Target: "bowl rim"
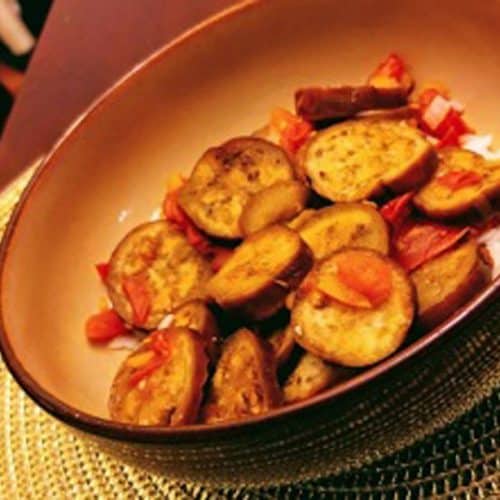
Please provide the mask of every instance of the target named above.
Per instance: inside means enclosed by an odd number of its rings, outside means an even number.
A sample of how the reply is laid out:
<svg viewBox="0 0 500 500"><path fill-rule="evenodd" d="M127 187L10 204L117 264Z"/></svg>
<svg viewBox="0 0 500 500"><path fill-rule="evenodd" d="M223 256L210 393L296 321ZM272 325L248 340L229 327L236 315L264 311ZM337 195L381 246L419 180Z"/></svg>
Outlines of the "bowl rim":
<svg viewBox="0 0 500 500"><path fill-rule="evenodd" d="M65 403L38 384L21 362L11 344L5 325L3 308L4 276L9 249L25 207L40 184L43 176L57 164L58 157L77 135L84 125L106 105L110 104L115 96L122 92L141 74L151 66L159 62L171 52L192 38L201 34L207 29L270 0L244 0L213 15L184 32L152 53L134 66L96 98L68 127L50 149L23 192L9 220L0 247L0 351L7 367L14 378L29 397L42 408L57 419L78 429L102 437L138 443L150 443L187 442L206 437L219 437L230 438L234 432L247 431L260 424L280 421L285 418L329 403L343 395L348 394L414 357L430 345L447 334L500 294L500 276L443 323L388 358L353 377L307 400L274 409L264 414L240 420L209 425L197 424L179 427L143 426L124 424L92 415Z"/></svg>

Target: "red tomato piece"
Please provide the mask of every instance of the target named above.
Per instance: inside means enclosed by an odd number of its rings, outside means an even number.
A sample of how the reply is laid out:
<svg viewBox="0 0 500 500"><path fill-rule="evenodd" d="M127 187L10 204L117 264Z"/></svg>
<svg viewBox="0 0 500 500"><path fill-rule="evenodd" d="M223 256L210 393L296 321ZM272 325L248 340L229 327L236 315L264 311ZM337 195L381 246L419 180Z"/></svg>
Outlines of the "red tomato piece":
<svg viewBox="0 0 500 500"><path fill-rule="evenodd" d="M110 269L110 265L109 262L102 262L104 263L99 263L95 265L97 271L102 281L105 282L109 274Z"/></svg>
<svg viewBox="0 0 500 500"><path fill-rule="evenodd" d="M383 217L391 226L394 233L398 232L399 230L410 215L412 210L412 200L415 192L408 192L393 199L380 208L380 212Z"/></svg>
<svg viewBox="0 0 500 500"><path fill-rule="evenodd" d="M109 309L93 315L88 318L85 325L85 330L88 340L95 342L105 342L128 332L128 331L124 322L118 314L113 309Z"/></svg>
<svg viewBox="0 0 500 500"><path fill-rule="evenodd" d="M482 175L478 173L473 171L461 170L456 170L454 171L450 171L445 174L440 176L435 179L440 184L452 190L457 190L462 188L480 184L483 178Z"/></svg>
<svg viewBox="0 0 500 500"><path fill-rule="evenodd" d="M151 337L152 337L152 345L153 349L157 354L162 356L167 359L170 353L170 347L168 335L168 330L160 330L153 333Z"/></svg>
<svg viewBox="0 0 500 500"><path fill-rule="evenodd" d="M189 219L178 203L178 190L168 192L163 205L163 209L166 219L179 227L179 229L183 229L189 221Z"/></svg>
<svg viewBox="0 0 500 500"><path fill-rule="evenodd" d="M448 146L458 146L460 143L459 139L462 135L474 131L465 122L462 117L460 112L455 108L449 98L437 89L430 88L423 91L418 98L420 114L419 125L422 130L428 134L433 136L441 141L437 144L437 148Z"/></svg>
<svg viewBox="0 0 500 500"><path fill-rule="evenodd" d="M211 266L213 271L216 272L220 269L231 256L233 254L233 250L228 248L218 246L214 246L212 249L213 254L212 257Z"/></svg>
<svg viewBox="0 0 500 500"><path fill-rule="evenodd" d="M396 236L394 243L396 258L401 265L408 271L413 270L452 247L470 231L468 227L462 228L452 227L429 222L416 222L410 221L399 232Z"/></svg>
<svg viewBox="0 0 500 500"><path fill-rule="evenodd" d="M373 74L378 75L383 75L388 76L395 79L400 82L406 72L406 64L402 58L398 55L392 52L385 60L381 62Z"/></svg>
<svg viewBox="0 0 500 500"><path fill-rule="evenodd" d="M270 126L276 130L280 136L280 144L290 155L295 155L297 152L307 140L314 129L310 123L282 108L275 108L271 115Z"/></svg>
<svg viewBox="0 0 500 500"><path fill-rule="evenodd" d="M164 357L156 355L144 366L140 368L133 372L128 381L129 386L133 387L137 385L141 381L145 378L151 375L155 371L162 366L165 361Z"/></svg>
<svg viewBox="0 0 500 500"><path fill-rule="evenodd" d="M337 257L338 275L339 280L345 285L365 297L375 307L379 306L389 298L392 291L392 284L391 267L381 258L366 254L354 254L350 253L346 255L340 255Z"/></svg>
<svg viewBox="0 0 500 500"><path fill-rule="evenodd" d="M142 273L137 275L131 276L124 278L122 285L124 291L131 306L133 311L134 323L138 325L142 325L147 321L151 308L151 300L149 288L146 278Z"/></svg>
<svg viewBox="0 0 500 500"><path fill-rule="evenodd" d="M441 124L436 128L435 133L436 137L443 139L447 133L449 133L450 129L453 129L455 134L459 136L473 131L465 122L462 118L459 112L454 109L450 109Z"/></svg>

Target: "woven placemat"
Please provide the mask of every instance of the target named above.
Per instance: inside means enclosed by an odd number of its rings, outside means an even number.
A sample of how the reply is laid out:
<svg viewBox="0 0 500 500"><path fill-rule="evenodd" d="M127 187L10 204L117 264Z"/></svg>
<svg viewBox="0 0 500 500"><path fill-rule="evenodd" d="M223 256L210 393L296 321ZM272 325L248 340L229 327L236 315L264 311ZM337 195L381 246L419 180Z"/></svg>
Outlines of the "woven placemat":
<svg viewBox="0 0 500 500"><path fill-rule="evenodd" d="M500 400L498 364L499 354L500 312L495 304L478 327L476 335L461 348L468 352L468 363L461 366L462 374L455 390L460 393L460 384L482 387L475 397L450 396L450 406L438 415L429 410L432 420L424 424L427 429L442 429L410 447L380 459L370 465L323 479L277 488L212 490L193 484L185 484L129 466L95 449L93 445L79 438L32 403L12 379L4 365L0 363L0 467L0 498L35 498L238 498L422 498L429 497L500 498L500 452L496 444L500 438ZM0 196L0 229L4 228L11 210L32 173L31 168ZM458 358L450 353L450 363L456 366ZM456 370L450 370L449 377L456 377ZM483 365L488 367L488 374L480 370ZM415 423L415 430L423 426Z"/></svg>

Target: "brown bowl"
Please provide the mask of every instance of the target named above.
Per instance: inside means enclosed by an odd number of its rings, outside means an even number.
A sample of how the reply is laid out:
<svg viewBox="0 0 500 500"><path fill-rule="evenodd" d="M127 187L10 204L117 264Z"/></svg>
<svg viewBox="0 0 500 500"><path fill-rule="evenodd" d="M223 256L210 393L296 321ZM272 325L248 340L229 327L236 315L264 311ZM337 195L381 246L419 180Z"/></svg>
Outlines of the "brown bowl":
<svg viewBox="0 0 500 500"><path fill-rule="evenodd" d="M484 130L500 136L500 124L496 107L500 93L500 68L497 43L500 26L500 7L494 2L441 1L404 2L357 0L336 3L329 0L273 0L240 4L196 27L143 62L101 97L61 138L29 185L10 222L1 251L1 347L7 365L24 390L45 410L115 453L178 478L230 484L282 482L324 474L331 471L328 454L312 466L307 459L308 442L321 436L331 417L372 389L375 379L383 383L426 355L427 349L494 298L500 288L499 279L450 320L385 361L354 378L310 400L241 422L206 427L199 425L174 429L125 425L108 420L106 401L111 380L124 353L95 348L87 343L82 329L86 317L96 309L98 297L103 294L92 265L106 258L122 235L136 224L148 219L163 197L167 178L174 172L188 172L203 150L230 137L254 130L267 120L269 110L277 104L291 107L293 90L304 84L361 81L382 56L395 49L413 63L418 81L443 80L467 106L469 120Z"/></svg>

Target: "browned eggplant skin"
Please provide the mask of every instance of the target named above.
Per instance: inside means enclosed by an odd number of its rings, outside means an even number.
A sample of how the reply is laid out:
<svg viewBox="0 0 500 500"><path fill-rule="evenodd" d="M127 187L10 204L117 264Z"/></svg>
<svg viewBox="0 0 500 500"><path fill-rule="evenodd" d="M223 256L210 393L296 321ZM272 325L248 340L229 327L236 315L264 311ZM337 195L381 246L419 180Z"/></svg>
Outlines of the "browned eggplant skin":
<svg viewBox="0 0 500 500"><path fill-rule="evenodd" d="M360 119L367 120L371 119L376 120L382 119L397 120L403 120L408 121L415 120L419 117L419 112L418 107L410 105L395 108L383 109L372 109L360 112L355 115L355 119Z"/></svg>
<svg viewBox="0 0 500 500"><path fill-rule="evenodd" d="M243 209L239 222L242 233L246 237L273 224L285 223L297 216L303 211L307 203L309 195L309 189L305 184L296 180L291 181L280 181L257 193L251 197Z"/></svg>
<svg viewBox="0 0 500 500"><path fill-rule="evenodd" d="M348 252L359 252L367 254L376 255L391 266L393 283L396 278L399 282L399 287L394 286L389 299L377 308L364 310L330 299L324 294L314 289L298 290L296 296L292 310L291 325L296 341L302 348L326 361L350 368L359 368L375 364L392 354L401 346L414 320L416 297L415 288L404 270L390 258L372 250L359 248L344 248L317 262L310 274L312 282L316 281L323 268L331 263L338 255ZM336 317L335 331L329 331L328 338L317 335L320 330L312 326L312 321L317 322L317 318L321 316L323 324L327 314L331 315L330 310L337 309L344 315L348 313L366 322L366 315L373 315L378 309L387 308L394 294L400 294L403 306L400 310L401 316L398 327L394 327L394 318L387 316L388 322L384 334L391 332L391 341L387 343L385 351L373 354L373 342L364 345L368 347L363 353L361 350L341 353L337 352L338 345L349 346L352 341L348 335L356 337L352 323L346 328ZM312 308L315 312L316 318L312 318L303 312L304 304ZM339 328L343 328L345 335L339 336ZM373 323L366 323L370 328L371 333L374 327Z"/></svg>
<svg viewBox="0 0 500 500"><path fill-rule="evenodd" d="M398 108L404 106L407 102L407 93L402 87L388 88L379 88L368 85L360 86L316 87L301 88L295 92L295 103L296 113L304 119L308 121L314 122L352 117L360 112L373 109L388 108Z"/></svg>
<svg viewBox="0 0 500 500"><path fill-rule="evenodd" d="M166 221L161 220L142 224L134 228L125 235L115 248L110 258L110 270L105 282L108 295L117 313L128 323L143 329L154 330L166 313L186 302L195 299L205 299L207 295L202 285L211 277L213 273L208 262L191 246L183 235L173 225ZM135 275L127 270L127 266L133 264L147 274L153 266L153 262L163 258L162 272L156 274L158 283L153 282L149 273L146 278L151 291L151 310L144 324L135 324L133 309L123 288L123 279ZM169 282L168 278L175 274L182 273L182 267L196 270L196 279L185 293L181 293L175 283ZM151 247L148 251L155 257L150 261L138 251L139 243L151 241ZM172 246L169 254L160 255L156 253L169 242Z"/></svg>
<svg viewBox="0 0 500 500"><path fill-rule="evenodd" d="M308 399L332 386L341 382L347 379L355 373L355 370L328 363L324 361L320 358L306 351L302 356L295 368L286 380L283 386L283 395L285 404L289 404Z"/></svg>
<svg viewBox="0 0 500 500"><path fill-rule="evenodd" d="M458 309L470 300L490 282L492 274L491 267L487 261L480 255L477 264L466 279L450 294L444 298L444 300L426 310L418 312L417 321L417 325L423 330L429 330L435 327L444 321Z"/></svg>
<svg viewBox="0 0 500 500"><path fill-rule="evenodd" d="M269 343L259 337L247 328L242 328L233 334L226 342L210 386L206 403L201 411L201 420L206 423L213 423L238 419L266 412L270 409L279 406L282 402L282 394L277 379L277 364L272 348ZM250 350L253 364L245 369L245 373L253 377L251 381L253 387L241 387L245 382L238 374L231 371L235 356L242 356ZM247 392L243 396L245 388Z"/></svg>
<svg viewBox="0 0 500 500"><path fill-rule="evenodd" d="M266 340L271 344L278 366L283 366L287 362L290 357L295 345L295 342L293 332L289 325L287 327L281 330L275 332Z"/></svg>
<svg viewBox="0 0 500 500"><path fill-rule="evenodd" d="M184 340L190 347L192 373L189 380L183 382L187 385L179 396L179 401L173 402L174 412L168 412L168 422L164 421L155 422L154 425L177 426L192 424L197 421L203 394L203 388L208 376L207 368L208 360L203 343L199 335L195 332L183 327L168 328L168 335L170 343L173 347L171 356L176 356L175 343ZM150 350L148 337L122 364L116 375L111 388L108 406L111 418L117 421L128 423L137 423L124 417L123 405L126 397L130 390L138 390L130 387L129 380L135 369L127 365L127 359ZM142 405L147 404L147 397L145 396Z"/></svg>
<svg viewBox="0 0 500 500"><path fill-rule="evenodd" d="M301 282L307 273L313 266L313 256L311 251L308 246L304 243L301 248L298 258L286 269L272 281L269 282L264 290L257 296L247 301L243 301L239 304L226 305L227 308L231 309L234 313L243 317L253 318L258 321L270 317L282 308L289 292L297 287Z"/></svg>
<svg viewBox="0 0 500 500"><path fill-rule="evenodd" d="M205 303L200 300L194 300L185 303L172 312L173 318L172 326L179 326L188 328L199 334L205 345L206 351L212 363L216 362L219 356L220 346L220 333L215 316Z"/></svg>
<svg viewBox="0 0 500 500"><path fill-rule="evenodd" d="M203 154L194 167L189 178L179 191L178 203L200 230L213 237L230 240L238 240L244 236L239 225L239 220L244 207L252 196L264 189L280 181L292 180L296 178L295 165L291 158L280 146L269 141L255 136L244 136L231 139L217 147L210 148Z"/></svg>
<svg viewBox="0 0 500 500"><path fill-rule="evenodd" d="M298 286L312 267L313 263L313 256L312 252L305 242L293 231L283 226L276 225L264 229L250 236L242 245L250 245L272 232L278 230L291 232L298 246L288 264L279 272L267 279L255 289L240 293L233 293L231 297L224 296L220 293L222 289L219 283L215 289L211 284L220 277L220 273L224 273L224 266L207 285L208 292L217 303L224 309L229 311L233 314L249 320L258 321L268 318L280 310L284 305L287 295ZM231 261L227 261L229 267Z"/></svg>

